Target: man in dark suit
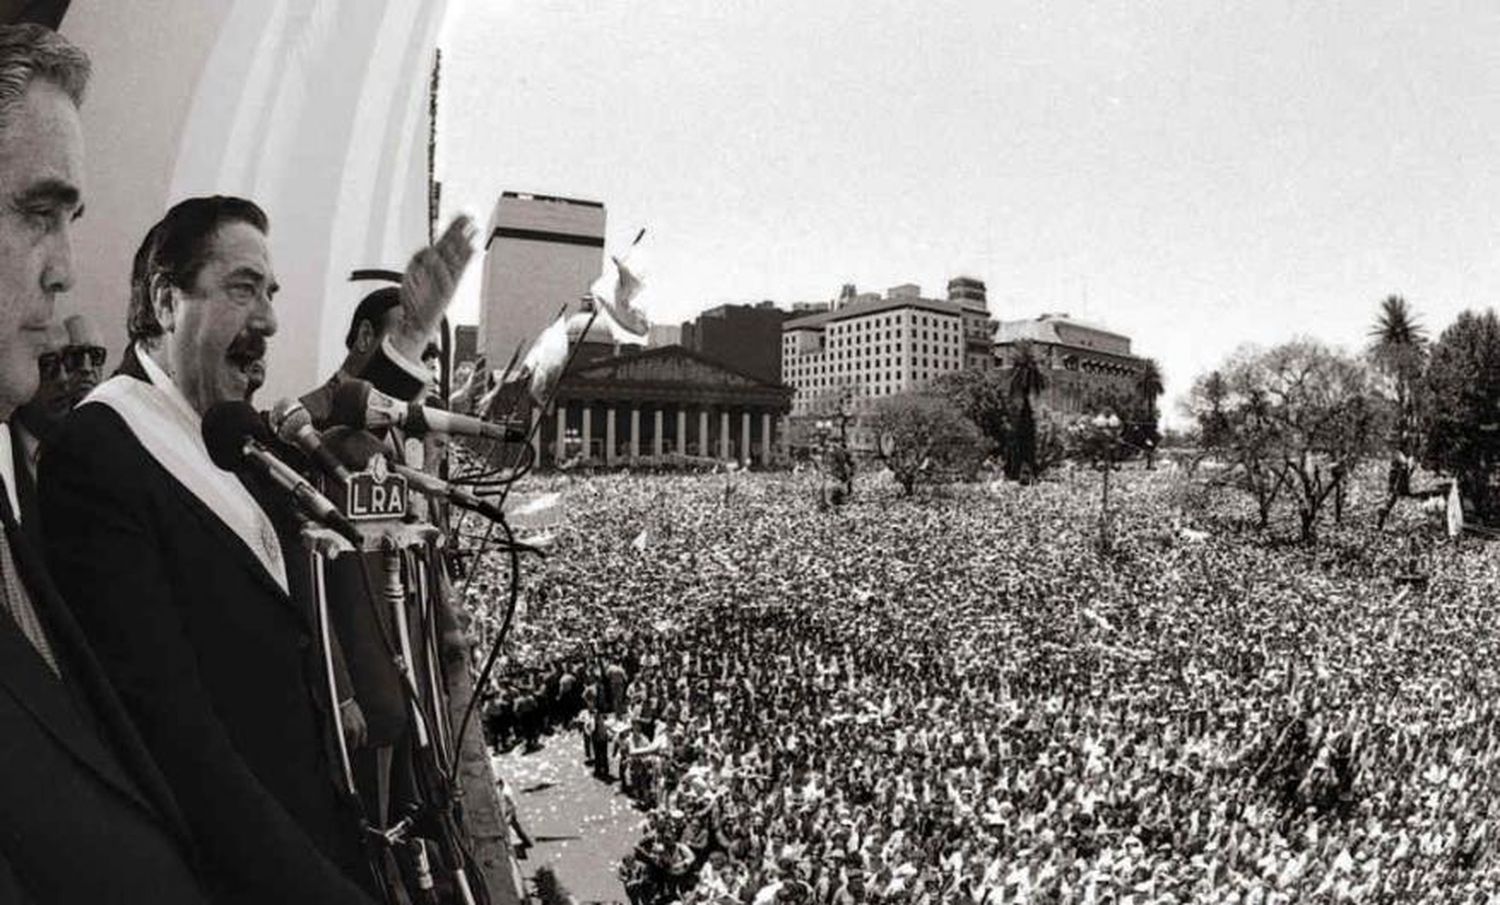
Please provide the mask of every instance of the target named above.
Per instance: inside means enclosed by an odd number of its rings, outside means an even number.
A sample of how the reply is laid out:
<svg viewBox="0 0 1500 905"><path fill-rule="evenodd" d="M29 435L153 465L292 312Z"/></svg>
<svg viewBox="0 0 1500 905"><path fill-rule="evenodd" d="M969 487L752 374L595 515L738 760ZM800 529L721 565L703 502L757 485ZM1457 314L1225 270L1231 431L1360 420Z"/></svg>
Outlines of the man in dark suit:
<svg viewBox="0 0 1500 905"><path fill-rule="evenodd" d="M368 601L367 590L385 585L385 564L380 553L366 553L363 557L341 556L327 565L327 581L331 619L346 662L353 693L368 728L366 743L350 754L367 815L383 825L402 809L392 805L417 799L411 767L409 701L389 643L399 636L393 613L383 600ZM411 315L402 300L402 289L390 285L368 293L357 305L345 339L346 357L335 375L300 399L318 429L329 428L334 394L345 381L367 378L382 391L400 400L418 400L430 389L430 372L414 358L434 345L430 336L422 343L422 328L403 330ZM395 461L413 464L404 437L392 430L386 439L389 456ZM446 599L437 606L440 631L456 631L456 621ZM424 675L424 651L414 650L414 674ZM467 243L467 236L461 232L445 237L445 243ZM417 622L416 612L409 612L410 625ZM454 258L461 270L462 258Z"/></svg>
<svg viewBox="0 0 1500 905"><path fill-rule="evenodd" d="M219 196L190 199L173 207L145 238L133 284L128 329L133 343L116 375L99 386L61 427L40 464L39 493L49 564L178 800L216 883L246 901L367 904L377 886L362 847L357 807L340 785L325 670L304 588L306 556L295 549L296 516L276 493L250 475L240 479L213 466L201 437L201 415L215 403L247 399L263 381L266 340L277 328L271 301L277 286L267 249L267 217L253 202Z"/></svg>
<svg viewBox="0 0 1500 905"><path fill-rule="evenodd" d="M0 458L0 730L0 903L205 903L189 831L172 794L50 578L44 562L20 527L16 461L8 448ZM71 287L71 224L82 208L82 142L77 109L90 69L85 54L52 32L38 26L0 27L0 269L0 422L7 422L38 387L38 365L55 296ZM0 423L0 444L13 445L9 424Z"/></svg>
<svg viewBox="0 0 1500 905"><path fill-rule="evenodd" d="M42 448L75 405L99 383L107 351L96 327L86 315L76 314L54 328L57 340L39 357L39 386L31 399L17 409L10 421L12 437L12 457L21 524L33 546L39 548L43 546L36 500L36 474Z"/></svg>

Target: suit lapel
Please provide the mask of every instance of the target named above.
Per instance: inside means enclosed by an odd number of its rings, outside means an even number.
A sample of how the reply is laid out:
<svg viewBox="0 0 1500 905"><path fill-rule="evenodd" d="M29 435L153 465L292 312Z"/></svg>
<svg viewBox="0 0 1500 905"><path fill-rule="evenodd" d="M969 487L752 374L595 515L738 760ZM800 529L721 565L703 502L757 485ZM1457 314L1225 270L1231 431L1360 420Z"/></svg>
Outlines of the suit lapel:
<svg viewBox="0 0 1500 905"><path fill-rule="evenodd" d="M171 792L104 673L50 577L43 560L27 536L14 525L7 502L0 499L0 523L9 534L13 556L19 575L36 605L54 646L61 649L64 680L58 680L13 623L10 627L10 644L18 642L29 650L32 667L29 676L23 661L17 677L21 685L42 693L37 699L53 720L33 709L33 714L83 760L165 822L189 850L193 847L191 834ZM38 685L36 671L68 699L67 680L90 701L101 731L108 731L116 759L109 758L96 732L84 724L70 698L60 710L46 688ZM12 650L12 655L0 654L0 664L27 660ZM117 763L126 767L128 779L115 768Z"/></svg>
<svg viewBox="0 0 1500 905"><path fill-rule="evenodd" d="M95 731L83 720L65 682L72 681L97 701L98 667L82 646L79 632L61 605L54 589L36 567L36 559L18 530L10 530L10 540L19 577L29 591L53 646L59 650L63 680L49 668L12 619L0 617L0 683L62 746L115 787L150 811L155 807L121 770L117 761L112 758ZM4 522L10 522L8 502L0 501Z"/></svg>
<svg viewBox="0 0 1500 905"><path fill-rule="evenodd" d="M288 592L283 590L261 562L246 546L243 540L197 496L168 471L142 446L150 463L166 477L164 484L172 488L177 497L217 536L224 545L234 550L235 557L273 594L296 612L301 619L311 625L308 614L302 612ZM140 363L135 349L133 345L127 349L115 374L149 382L149 378ZM265 509L266 503L262 495L257 495L253 487L247 485L247 489L267 513L272 522L277 523L272 509ZM225 478L239 479L226 471ZM283 544L283 553L294 553L299 551L287 551ZM127 423L125 429L128 433L130 429ZM290 557L283 557L290 564Z"/></svg>
<svg viewBox="0 0 1500 905"><path fill-rule="evenodd" d="M233 551L235 557L245 569L252 573L267 591L296 612L301 619L311 627L308 615L298 608L293 598L268 574L258 558L247 548L239 536L216 515L194 494L162 469L168 478L164 483L171 488L178 499L211 531L217 536L220 544ZM233 475L225 473L227 479L238 479ZM160 469L160 464L152 460L152 464ZM296 551L287 551L283 544L283 554Z"/></svg>

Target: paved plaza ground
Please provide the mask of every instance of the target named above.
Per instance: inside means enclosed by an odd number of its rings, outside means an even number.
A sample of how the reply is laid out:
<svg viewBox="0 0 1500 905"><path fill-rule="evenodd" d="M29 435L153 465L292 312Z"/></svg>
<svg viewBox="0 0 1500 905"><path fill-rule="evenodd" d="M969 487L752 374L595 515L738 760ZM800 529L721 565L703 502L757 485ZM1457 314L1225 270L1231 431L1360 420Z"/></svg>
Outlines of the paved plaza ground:
<svg viewBox="0 0 1500 905"><path fill-rule="evenodd" d="M560 732L549 738L545 750L527 755L520 754L520 747L495 759L496 770L511 786L523 825L537 843L520 867L530 890L536 868L549 864L580 903L625 901L625 893L616 873L621 857L629 852L639 838L643 817L618 790L618 784L606 784L592 778L582 761L580 736L575 732Z"/></svg>

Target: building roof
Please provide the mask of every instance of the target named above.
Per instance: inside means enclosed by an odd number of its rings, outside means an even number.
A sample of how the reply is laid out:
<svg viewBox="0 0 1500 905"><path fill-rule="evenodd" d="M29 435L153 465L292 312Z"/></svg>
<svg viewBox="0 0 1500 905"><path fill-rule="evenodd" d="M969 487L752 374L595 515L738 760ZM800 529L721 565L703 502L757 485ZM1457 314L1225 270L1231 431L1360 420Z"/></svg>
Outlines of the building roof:
<svg viewBox="0 0 1500 905"><path fill-rule="evenodd" d="M605 205L601 202L595 201L534 193L506 190L501 193L502 198L525 200L532 200L542 202L562 203L603 209Z"/></svg>
<svg viewBox="0 0 1500 905"><path fill-rule="evenodd" d="M1009 343L1021 341L1031 341L1065 345L1074 345L1060 335L1057 328L1062 325L1089 331L1111 338L1129 342L1129 337L1104 327L1063 315L1044 314L1029 320L1000 322L995 341L1002 343Z"/></svg>
<svg viewBox="0 0 1500 905"><path fill-rule="evenodd" d="M791 319L784 323L783 330L788 331L803 329L823 329L826 323L906 308L916 308L943 314L958 316L965 310L960 304L946 301L913 297L893 298L882 298L851 302L834 311L821 312Z"/></svg>

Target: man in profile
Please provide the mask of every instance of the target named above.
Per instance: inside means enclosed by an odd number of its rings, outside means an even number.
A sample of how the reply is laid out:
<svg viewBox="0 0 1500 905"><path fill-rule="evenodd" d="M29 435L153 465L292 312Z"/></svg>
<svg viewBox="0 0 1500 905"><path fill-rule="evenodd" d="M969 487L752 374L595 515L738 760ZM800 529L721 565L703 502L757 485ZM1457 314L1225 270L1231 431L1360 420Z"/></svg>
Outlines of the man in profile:
<svg viewBox="0 0 1500 905"><path fill-rule="evenodd" d="M56 588L41 557L21 530L15 464L9 448L0 451L0 524L0 833L0 903L206 903L196 871L193 840L175 799ZM72 223L82 212L83 149L78 107L89 77L89 61L81 51L45 27L25 25L0 27L0 249L0 422L8 422L38 388L38 356L43 352L55 297L72 286ZM9 423L0 423L0 446L14 445ZM112 605L115 596L109 592L99 604Z"/></svg>
<svg viewBox="0 0 1500 905"><path fill-rule="evenodd" d="M246 901L368 904L378 887L361 846L357 807L337 785L331 712L310 606L299 596L306 559L292 545L297 535L295 513L258 475L237 477L214 466L201 435L201 417L214 404L246 400L263 381L265 348L278 323L271 303L278 287L267 244L268 220L258 205L243 199L213 195L181 201L150 230L137 256L127 323L131 344L116 375L101 384L64 422L40 463L39 497L50 565L179 801L218 887Z"/></svg>

